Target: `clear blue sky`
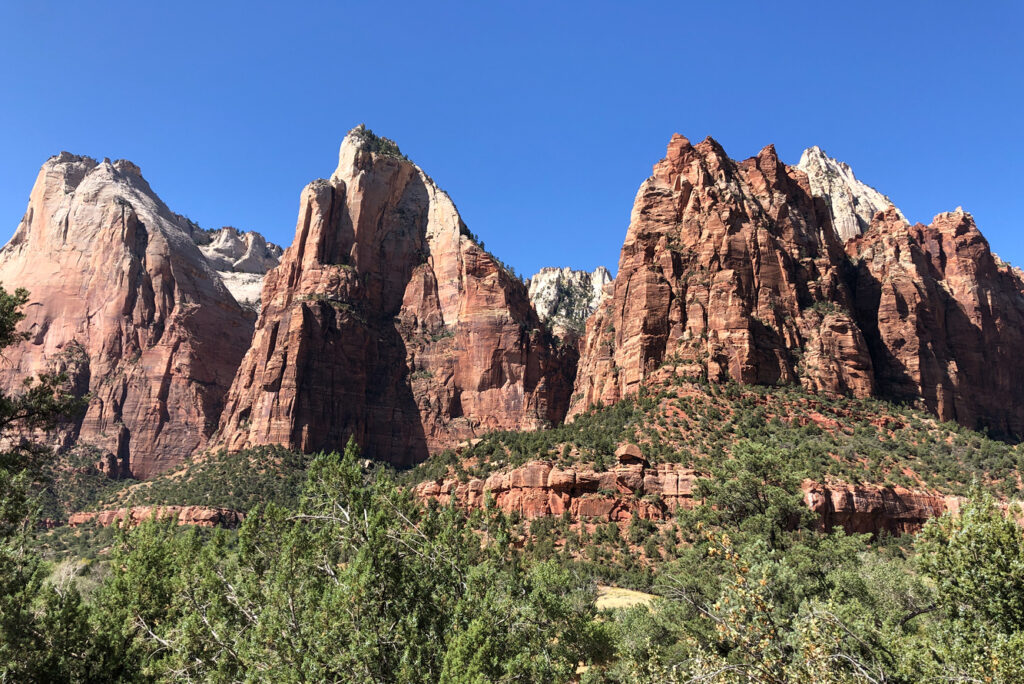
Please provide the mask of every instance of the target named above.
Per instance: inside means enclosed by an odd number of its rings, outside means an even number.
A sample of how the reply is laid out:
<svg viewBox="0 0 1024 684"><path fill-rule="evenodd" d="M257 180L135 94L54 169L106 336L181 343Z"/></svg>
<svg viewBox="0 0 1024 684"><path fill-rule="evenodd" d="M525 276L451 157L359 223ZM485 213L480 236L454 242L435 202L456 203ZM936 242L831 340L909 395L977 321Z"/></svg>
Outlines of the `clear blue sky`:
<svg viewBox="0 0 1024 684"><path fill-rule="evenodd" d="M393 139L453 197L470 228L501 258L528 275L543 265L615 268L635 192L675 131L696 140L712 134L734 158L746 158L770 142L790 164L812 143L851 165L859 177L891 196L911 220L928 222L934 214L962 205L974 214L997 254L1024 266L1024 130L1024 2L672 2L668 3L438 2L381 3L137 2L7 2L0 7L0 212L5 240L17 226L40 163L60 151L133 160L169 206L208 227L230 225L259 231L285 246L292 241L301 187L332 172L343 133L360 122Z"/></svg>

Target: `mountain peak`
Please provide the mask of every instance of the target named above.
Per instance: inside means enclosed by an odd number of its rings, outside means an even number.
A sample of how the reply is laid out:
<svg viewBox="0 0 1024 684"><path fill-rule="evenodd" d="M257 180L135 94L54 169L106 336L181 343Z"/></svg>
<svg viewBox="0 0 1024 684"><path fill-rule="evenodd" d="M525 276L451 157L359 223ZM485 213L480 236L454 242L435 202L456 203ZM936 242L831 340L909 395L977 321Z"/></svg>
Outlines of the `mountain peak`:
<svg viewBox="0 0 1024 684"><path fill-rule="evenodd" d="M887 196L857 179L849 165L829 156L817 145L804 150L796 168L807 174L812 194L825 200L831 210L833 226L841 239L845 241L866 231L876 213L885 211L894 204ZM900 217L905 219L897 208Z"/></svg>

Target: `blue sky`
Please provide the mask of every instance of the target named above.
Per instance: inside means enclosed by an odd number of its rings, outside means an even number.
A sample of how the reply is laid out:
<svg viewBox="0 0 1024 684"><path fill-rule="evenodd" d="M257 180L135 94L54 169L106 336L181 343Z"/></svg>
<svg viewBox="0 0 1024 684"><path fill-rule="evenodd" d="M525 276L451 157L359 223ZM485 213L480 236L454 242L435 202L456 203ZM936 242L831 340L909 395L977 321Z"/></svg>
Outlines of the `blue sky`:
<svg viewBox="0 0 1024 684"><path fill-rule="evenodd" d="M974 215L997 254L1023 266L1024 168L1024 2L676 2L666 3L437 2L381 3L138 2L64 3L38 1L0 5L0 215L6 240L23 214L39 164L58 151L134 160L168 206L210 228L225 225L254 229L287 246L293 238L300 189L312 179L331 175L344 132L360 122L393 139L452 196L471 229L502 259L527 275L544 265L615 268L635 192L675 131L697 140L712 134L735 159L748 157L773 142L785 162L796 163L803 148L815 144L850 164L860 178L889 195L912 221L929 221L934 214L962 205Z"/></svg>

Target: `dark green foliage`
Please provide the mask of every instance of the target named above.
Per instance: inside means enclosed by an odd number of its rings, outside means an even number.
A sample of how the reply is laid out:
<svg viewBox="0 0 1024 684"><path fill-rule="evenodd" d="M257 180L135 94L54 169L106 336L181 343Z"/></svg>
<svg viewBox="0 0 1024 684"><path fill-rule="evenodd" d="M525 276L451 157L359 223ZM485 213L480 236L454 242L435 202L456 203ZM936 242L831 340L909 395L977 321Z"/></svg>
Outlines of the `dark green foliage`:
<svg viewBox="0 0 1024 684"><path fill-rule="evenodd" d="M364 141L365 146L373 153L385 156L408 160L408 157L402 154L396 142L388 138L374 134L372 130L366 128L365 124L361 124L354 129L349 134L355 136Z"/></svg>
<svg viewBox="0 0 1024 684"><path fill-rule="evenodd" d="M148 523L121 538L113 556L111 577L95 599L95 621L112 629L127 667L137 667L132 677L166 680L234 681L249 677L274 681L479 682L519 680L525 671L535 681L569 681L579 661L589 661L608 650L601 625L594 621L593 587L551 564L524 565L511 547L507 523L499 514L481 522L492 542L483 547L464 514L453 508L422 508L384 474L372 477L358 467L358 451L351 442L344 455L326 454L313 460L298 510L271 505L254 510L239 533L235 551L221 531L202 544L197 531L181 533L170 523Z"/></svg>
<svg viewBox="0 0 1024 684"><path fill-rule="evenodd" d="M100 506L176 505L195 505L227 508L245 513L263 503L274 503L284 506L296 506L306 478L306 469L313 457L288 450L278 446L263 446L235 453L220 452L209 454L146 481L144 485L131 481L121 483L115 487L104 490Z"/></svg>

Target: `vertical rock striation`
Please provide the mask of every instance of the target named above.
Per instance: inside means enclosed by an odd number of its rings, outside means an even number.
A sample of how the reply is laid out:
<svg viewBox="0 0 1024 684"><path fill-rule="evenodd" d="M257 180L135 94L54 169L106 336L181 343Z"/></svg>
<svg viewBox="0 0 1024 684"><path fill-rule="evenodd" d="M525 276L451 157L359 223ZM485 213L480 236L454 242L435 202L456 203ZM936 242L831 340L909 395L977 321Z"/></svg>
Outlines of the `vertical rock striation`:
<svg viewBox="0 0 1024 684"><path fill-rule="evenodd" d="M735 162L710 138L694 146L678 134L637 195L612 294L587 322L570 416L597 402L610 403L634 392L652 370L670 358L713 380L763 384L800 383L811 390L920 402L941 418L1014 435L1024 435L1024 360L1017 351L1024 345L1024 286L1020 272L995 258L969 214L960 211L937 216L930 226L908 224L891 203L874 214L866 233L859 223L874 200L847 202L852 215L835 209L850 197L853 174L824 189L799 168L782 165L771 146L744 162ZM844 241L831 222L842 218L858 220L858 232ZM810 169L825 156L809 151L800 164Z"/></svg>
<svg viewBox="0 0 1024 684"><path fill-rule="evenodd" d="M110 473L143 478L175 465L205 444L215 429L225 395L252 334L252 318L235 301L190 238L188 222L170 211L153 192L136 165L124 160L101 162L64 153L44 163L31 194L28 210L9 243L0 252L0 283L9 290L22 286L31 292L22 329L29 334L28 340L4 352L7 363L0 369L3 391L16 391L24 378L54 367L66 370L77 391L91 394L88 410L77 429L77 441L103 449Z"/></svg>
<svg viewBox="0 0 1024 684"><path fill-rule="evenodd" d="M710 137L696 146L678 134L672 138L666 155L637 194L611 297L605 300L588 322L570 415L598 402L611 403L637 390L646 375L670 357L715 381L773 384L802 382L810 388L866 396L874 391L873 367L866 342L852 315L852 297L841 272L846 257L823 201L813 197L805 174L783 165L771 145L744 162L733 162Z"/></svg>
<svg viewBox="0 0 1024 684"><path fill-rule="evenodd" d="M997 259L969 213L959 210L937 215L930 225L910 225L893 209L876 216L870 231L846 244L854 267L853 283L857 316L870 344L880 394L899 400L920 400L941 419L955 421L972 428L986 427L1000 434L1024 435L1024 323L1024 283L1020 272Z"/></svg>
<svg viewBox="0 0 1024 684"><path fill-rule="evenodd" d="M401 155L395 144L358 127L341 144L338 167L331 179L314 181L302 193L295 240L285 252L280 265L266 276L255 336L232 387L222 421L219 443L233 450L271 442L307 452L340 447L354 434L368 456L403 466L485 430L534 429L562 419L566 410L575 366L570 349L560 350L536 317L523 284L471 239L451 200L419 168Z"/></svg>

